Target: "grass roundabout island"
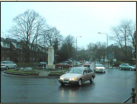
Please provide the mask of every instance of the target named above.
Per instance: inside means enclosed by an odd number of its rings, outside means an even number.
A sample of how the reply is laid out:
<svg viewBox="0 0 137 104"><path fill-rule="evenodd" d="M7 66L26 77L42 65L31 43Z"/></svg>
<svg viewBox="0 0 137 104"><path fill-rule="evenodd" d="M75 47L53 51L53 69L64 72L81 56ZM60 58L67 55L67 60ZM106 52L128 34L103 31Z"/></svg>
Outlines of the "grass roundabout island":
<svg viewBox="0 0 137 104"><path fill-rule="evenodd" d="M65 73L64 71L58 72L60 71L52 71L54 72L50 72L49 75L50 76L59 76Z"/></svg>
<svg viewBox="0 0 137 104"><path fill-rule="evenodd" d="M18 75L25 75L23 76L32 75L38 75L39 74L38 70L35 69L31 70L22 70L12 69L8 69L10 70L6 70L3 72L7 74Z"/></svg>

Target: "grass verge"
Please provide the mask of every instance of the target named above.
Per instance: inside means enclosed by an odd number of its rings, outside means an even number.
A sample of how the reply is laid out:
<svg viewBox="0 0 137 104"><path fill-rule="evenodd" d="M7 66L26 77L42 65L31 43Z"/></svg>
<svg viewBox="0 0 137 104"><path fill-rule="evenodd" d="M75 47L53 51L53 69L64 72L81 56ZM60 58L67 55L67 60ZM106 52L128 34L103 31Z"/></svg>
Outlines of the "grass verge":
<svg viewBox="0 0 137 104"><path fill-rule="evenodd" d="M50 76L59 76L66 73L66 71L52 71L54 72L50 72L49 75Z"/></svg>
<svg viewBox="0 0 137 104"><path fill-rule="evenodd" d="M12 69L8 69L10 70L6 70L3 72L9 74L22 75L38 75L38 71L36 70L20 70Z"/></svg>

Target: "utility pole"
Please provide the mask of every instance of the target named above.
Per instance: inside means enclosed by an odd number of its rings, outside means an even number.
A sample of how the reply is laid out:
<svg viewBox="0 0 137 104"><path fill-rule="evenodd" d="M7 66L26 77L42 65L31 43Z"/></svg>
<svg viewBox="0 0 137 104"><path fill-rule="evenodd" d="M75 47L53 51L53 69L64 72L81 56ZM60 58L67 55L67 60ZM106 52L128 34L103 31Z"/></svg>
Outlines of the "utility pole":
<svg viewBox="0 0 137 104"><path fill-rule="evenodd" d="M108 60L108 35L109 34L105 33L98 32L98 34L106 34L107 38L107 62ZM109 67L109 61L108 63L108 69Z"/></svg>
<svg viewBox="0 0 137 104"><path fill-rule="evenodd" d="M78 62L78 57L77 46L77 36L76 39L76 58Z"/></svg>
<svg viewBox="0 0 137 104"><path fill-rule="evenodd" d="M126 37L126 28L125 30L125 46L126 52L125 50L126 59L126 63L127 61L127 48Z"/></svg>
<svg viewBox="0 0 137 104"><path fill-rule="evenodd" d="M76 39L76 58L78 62L78 55L77 44L77 36ZM83 36L78 36L81 37Z"/></svg>
<svg viewBox="0 0 137 104"><path fill-rule="evenodd" d="M108 60L108 34L106 34L107 36L107 62ZM108 69L109 67L109 61L108 63Z"/></svg>

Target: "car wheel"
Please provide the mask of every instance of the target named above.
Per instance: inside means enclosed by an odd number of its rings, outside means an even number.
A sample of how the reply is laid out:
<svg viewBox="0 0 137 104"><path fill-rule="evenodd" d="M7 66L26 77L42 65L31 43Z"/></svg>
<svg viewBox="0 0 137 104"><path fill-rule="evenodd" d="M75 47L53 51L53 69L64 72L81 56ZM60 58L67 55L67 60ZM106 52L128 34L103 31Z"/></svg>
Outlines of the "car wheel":
<svg viewBox="0 0 137 104"><path fill-rule="evenodd" d="M16 69L17 67L18 66L13 67Z"/></svg>
<svg viewBox="0 0 137 104"><path fill-rule="evenodd" d="M91 84L93 81L93 77L91 77L90 82Z"/></svg>
<svg viewBox="0 0 137 104"><path fill-rule="evenodd" d="M128 69L131 71L132 71L132 68Z"/></svg>
<svg viewBox="0 0 137 104"><path fill-rule="evenodd" d="M104 72L105 74L105 71Z"/></svg>
<svg viewBox="0 0 137 104"><path fill-rule="evenodd" d="M121 70L122 70L122 68L118 68Z"/></svg>
<svg viewBox="0 0 137 104"><path fill-rule="evenodd" d="M6 70L8 70L9 69L7 65Z"/></svg>
<svg viewBox="0 0 137 104"><path fill-rule="evenodd" d="M66 84L62 83L61 82L61 86L64 86Z"/></svg>
<svg viewBox="0 0 137 104"><path fill-rule="evenodd" d="M82 81L81 78L78 82L78 85L81 86L82 85Z"/></svg>

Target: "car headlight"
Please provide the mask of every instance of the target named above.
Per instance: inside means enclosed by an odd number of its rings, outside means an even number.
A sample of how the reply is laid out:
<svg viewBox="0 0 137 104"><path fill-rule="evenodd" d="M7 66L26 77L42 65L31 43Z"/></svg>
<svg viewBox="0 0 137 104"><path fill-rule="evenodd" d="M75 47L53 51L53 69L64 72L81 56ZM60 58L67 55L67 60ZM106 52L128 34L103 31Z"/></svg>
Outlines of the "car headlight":
<svg viewBox="0 0 137 104"><path fill-rule="evenodd" d="M68 80L77 81L77 78L71 78Z"/></svg>
<svg viewBox="0 0 137 104"><path fill-rule="evenodd" d="M64 80L64 78L62 77L58 78L61 80Z"/></svg>

